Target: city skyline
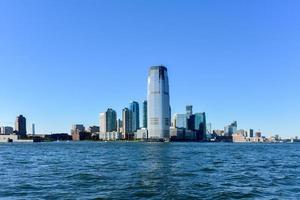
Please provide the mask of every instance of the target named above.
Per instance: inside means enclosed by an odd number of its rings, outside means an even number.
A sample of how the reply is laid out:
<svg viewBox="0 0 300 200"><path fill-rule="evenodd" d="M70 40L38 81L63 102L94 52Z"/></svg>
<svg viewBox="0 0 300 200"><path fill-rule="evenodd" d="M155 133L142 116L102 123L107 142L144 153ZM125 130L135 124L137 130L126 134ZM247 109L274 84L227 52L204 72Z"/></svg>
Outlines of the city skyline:
<svg viewBox="0 0 300 200"><path fill-rule="evenodd" d="M235 120L246 129L261 129L265 135L279 134L284 137L300 136L299 115L300 111L298 87L300 70L299 61L299 15L295 6L278 2L269 3L256 1L232 4L223 2L216 6L208 2L194 2L193 6L177 2L170 4L163 2L124 3L102 2L71 4L71 1L59 2L38 2L34 5L18 2L1 1L0 10L0 24L3 29L0 33L0 68L2 73L0 89L0 126L14 126L14 118L21 114L27 117L27 129L30 130L30 124L36 124L36 133L68 132L72 124L98 125L99 113L110 107L117 111L117 115L121 116L122 109L132 100L140 103L146 99L146 83L148 66L164 64L169 70L172 113L185 113L184 107L189 104L194 105L195 110L206 113L207 121L212 123L212 129L223 129L225 125ZM183 13L181 9L190 9L189 13ZM150 8L156 3L156 11Z"/></svg>

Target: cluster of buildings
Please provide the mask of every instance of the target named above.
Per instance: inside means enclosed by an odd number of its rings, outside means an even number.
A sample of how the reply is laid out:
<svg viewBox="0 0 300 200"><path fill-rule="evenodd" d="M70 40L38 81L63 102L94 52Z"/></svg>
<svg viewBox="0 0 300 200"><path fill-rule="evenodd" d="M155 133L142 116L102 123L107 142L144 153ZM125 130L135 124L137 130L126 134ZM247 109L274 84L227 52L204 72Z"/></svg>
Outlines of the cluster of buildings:
<svg viewBox="0 0 300 200"><path fill-rule="evenodd" d="M219 142L264 142L269 141L259 132L254 133L252 129L248 132L244 130L238 130L236 121L225 127L224 130L215 130L211 131L211 124L207 122L205 112L199 112L193 113L193 105L186 105L186 113L182 114L175 114L171 118L171 111L169 91L169 85L167 68L163 66L155 66L150 68L148 75L147 99L140 104L136 101L130 102L129 106L123 109L121 117L118 118L117 113L114 109L110 108L100 114L99 126L86 130L84 126L79 124L73 126L71 131L73 140L96 139L105 141L114 140L133 140L156 141L196 141Z"/></svg>
<svg viewBox="0 0 300 200"><path fill-rule="evenodd" d="M20 115L16 117L15 124L15 128L14 128L10 126L1 126L0 129L0 142L31 142L34 140L29 140L28 136L27 138L26 118L22 115ZM35 125L33 124L32 126L33 130L33 135L35 132Z"/></svg>
<svg viewBox="0 0 300 200"><path fill-rule="evenodd" d="M255 134L253 129L250 129L249 131L242 129L238 129L238 126L237 121L235 121L233 122L224 128L224 130L213 130L212 134L211 136L212 140L221 141L243 142L265 142L270 141L268 138L264 137L260 131L256 131ZM276 140L272 141L275 142L275 141Z"/></svg>
<svg viewBox="0 0 300 200"><path fill-rule="evenodd" d="M169 85L167 68L163 66L155 66L150 68L148 76L148 88L147 99L142 104L142 126L140 123L140 106L138 102L134 101L130 102L129 106L124 108L122 111L122 117L119 119L115 110L109 107L105 112L100 113L99 132L94 134L99 134L99 140L129 140L140 139L150 141L170 141L171 112L169 90ZM92 134L85 131L83 125L78 124L73 126L71 131L73 139L84 138Z"/></svg>
<svg viewBox="0 0 300 200"><path fill-rule="evenodd" d="M0 129L0 142L24 141L30 139L38 139L38 141L69 140L79 141L80 140L100 140L102 141L127 140L159 141L163 142L168 141L195 141L218 142L276 142L282 140L277 136L269 138L263 137L260 131L254 132L253 128L248 131L242 129L238 129L238 125L236 120L224 128L224 130L211 130L211 124L206 122L206 112L199 112L193 113L193 105L187 105L185 114L180 114L176 113L171 118L171 112L168 75L167 68L163 66L154 66L149 69L148 76L147 99L140 104L136 101L129 102L128 107L124 107L120 118L118 118L117 113L114 109L109 108L104 112L100 113L99 120L99 126L91 126L87 128L81 124L76 124L72 126L71 135L65 134L55 134L39 136L35 136L35 124L32 125L32 135L28 136L26 128L26 118L21 115L16 118L15 127L3 126Z"/></svg>
<svg viewBox="0 0 300 200"><path fill-rule="evenodd" d="M193 113L193 107L192 105L188 105L187 107L186 105L186 114L174 114L172 121L172 125L170 128L170 136L172 141L207 141L208 137L208 132L206 120L206 116L205 112L199 113Z"/></svg>

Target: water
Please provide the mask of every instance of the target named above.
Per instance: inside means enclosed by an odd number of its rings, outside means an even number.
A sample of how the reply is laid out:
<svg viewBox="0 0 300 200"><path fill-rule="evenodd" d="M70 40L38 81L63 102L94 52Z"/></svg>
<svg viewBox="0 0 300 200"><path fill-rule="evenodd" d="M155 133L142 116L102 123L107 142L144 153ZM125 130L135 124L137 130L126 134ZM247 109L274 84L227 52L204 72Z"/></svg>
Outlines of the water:
<svg viewBox="0 0 300 200"><path fill-rule="evenodd" d="M0 199L263 199L300 199L300 144L225 144L217 143L213 144L193 143L99 143L93 142L71 143L56 142L52 143L16 144L0 144Z"/></svg>

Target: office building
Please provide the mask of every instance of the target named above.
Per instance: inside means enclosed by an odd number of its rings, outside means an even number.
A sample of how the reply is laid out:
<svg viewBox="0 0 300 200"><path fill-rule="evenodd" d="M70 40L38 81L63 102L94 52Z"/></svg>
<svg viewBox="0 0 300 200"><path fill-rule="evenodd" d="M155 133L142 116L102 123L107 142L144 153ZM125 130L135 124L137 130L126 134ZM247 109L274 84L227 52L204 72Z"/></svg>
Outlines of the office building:
<svg viewBox="0 0 300 200"><path fill-rule="evenodd" d="M131 123L132 115L131 110L127 109L129 108L124 108L122 111L122 122L123 128L122 126L123 134L123 138L127 140L130 139L132 139L132 121Z"/></svg>
<svg viewBox="0 0 300 200"><path fill-rule="evenodd" d="M143 101L143 128L147 128L147 101L145 101L147 100Z"/></svg>
<svg viewBox="0 0 300 200"><path fill-rule="evenodd" d="M173 123L173 127L178 128L187 128L187 115L185 114L175 114L174 117Z"/></svg>
<svg viewBox="0 0 300 200"><path fill-rule="evenodd" d="M118 139L117 128L117 115L116 111L110 108L108 108L106 112L100 113L100 130L99 139L104 140L115 140L117 137Z"/></svg>
<svg viewBox="0 0 300 200"><path fill-rule="evenodd" d="M130 103L129 109L131 113L131 120L132 126L131 124L132 132L136 132L140 127L140 119L139 110L139 106L138 102L133 101L133 102Z"/></svg>
<svg viewBox="0 0 300 200"><path fill-rule="evenodd" d="M224 128L225 136L231 136L235 133L237 132L237 121L235 121L232 123L228 126L227 126Z"/></svg>
<svg viewBox="0 0 300 200"><path fill-rule="evenodd" d="M26 119L23 115L19 115L16 119L15 124L15 128L17 135L24 136L28 135L27 134L26 123Z"/></svg>
<svg viewBox="0 0 300 200"><path fill-rule="evenodd" d="M194 131L196 131L196 140L202 140L206 138L207 129L206 126L206 116L205 112L201 113L196 113L192 116L194 116Z"/></svg>
<svg viewBox="0 0 300 200"><path fill-rule="evenodd" d="M147 101L148 105L147 106L147 111L148 139L150 140L169 141L170 137L170 108L169 85L167 68L163 66L155 66L150 68L148 76L148 82Z"/></svg>
<svg viewBox="0 0 300 200"><path fill-rule="evenodd" d="M110 108L109 108L106 113L106 131L109 132L113 132L117 131L117 115L116 111Z"/></svg>
<svg viewBox="0 0 300 200"><path fill-rule="evenodd" d="M106 112L102 112L104 113L100 113L100 124L99 122L100 126L100 132L101 134L105 134L107 132L106 123L107 119L106 121Z"/></svg>
<svg viewBox="0 0 300 200"><path fill-rule="evenodd" d="M254 137L254 131L255 130L251 129L249 131L249 137L252 138Z"/></svg>
<svg viewBox="0 0 300 200"><path fill-rule="evenodd" d="M187 105L186 108L186 113L188 119L189 117L189 116L193 115L193 106L191 105Z"/></svg>
<svg viewBox="0 0 300 200"><path fill-rule="evenodd" d="M117 131L118 133L122 133L123 132L122 129L123 131L122 125L123 127L123 124L121 119L118 119L117 124Z"/></svg>

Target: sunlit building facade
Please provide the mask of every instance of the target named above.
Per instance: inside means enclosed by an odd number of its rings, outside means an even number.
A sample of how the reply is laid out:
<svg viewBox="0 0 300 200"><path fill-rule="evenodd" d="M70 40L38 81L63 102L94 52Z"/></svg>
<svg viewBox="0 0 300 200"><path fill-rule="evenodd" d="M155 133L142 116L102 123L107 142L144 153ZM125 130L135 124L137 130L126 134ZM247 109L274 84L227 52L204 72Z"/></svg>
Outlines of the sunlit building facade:
<svg viewBox="0 0 300 200"><path fill-rule="evenodd" d="M130 103L129 109L131 113L131 124L132 132L136 132L140 127L140 122L139 107L139 103L134 101Z"/></svg>
<svg viewBox="0 0 300 200"><path fill-rule="evenodd" d="M167 68L163 66L155 66L150 68L148 76L148 87L147 100L148 104L147 109L148 115L147 119L148 131L148 140L160 140L169 141L170 135L170 108L169 85Z"/></svg>

